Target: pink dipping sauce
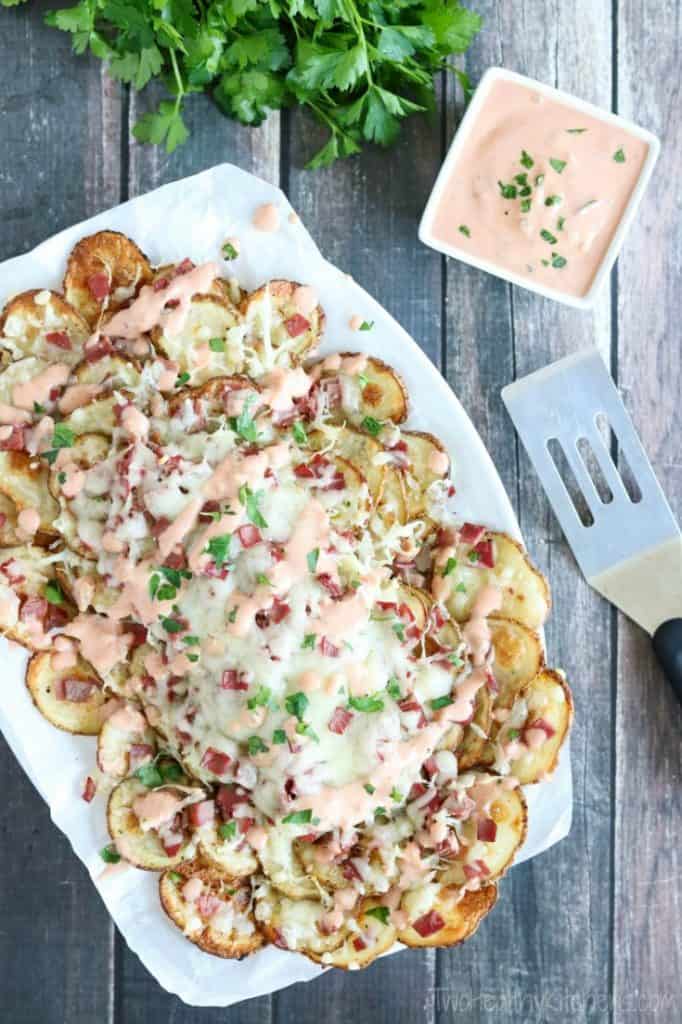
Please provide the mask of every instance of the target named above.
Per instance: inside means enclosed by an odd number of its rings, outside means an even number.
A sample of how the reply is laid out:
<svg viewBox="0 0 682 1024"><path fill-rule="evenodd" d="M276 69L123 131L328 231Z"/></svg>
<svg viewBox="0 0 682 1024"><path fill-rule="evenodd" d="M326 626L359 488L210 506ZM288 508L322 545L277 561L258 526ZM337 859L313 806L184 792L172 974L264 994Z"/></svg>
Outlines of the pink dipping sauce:
<svg viewBox="0 0 682 1024"><path fill-rule="evenodd" d="M584 296L589 290L641 174L650 145L617 125L581 112L526 85L502 79L493 82L464 141L437 206L431 229L434 240L457 248L537 283L573 296Z"/></svg>

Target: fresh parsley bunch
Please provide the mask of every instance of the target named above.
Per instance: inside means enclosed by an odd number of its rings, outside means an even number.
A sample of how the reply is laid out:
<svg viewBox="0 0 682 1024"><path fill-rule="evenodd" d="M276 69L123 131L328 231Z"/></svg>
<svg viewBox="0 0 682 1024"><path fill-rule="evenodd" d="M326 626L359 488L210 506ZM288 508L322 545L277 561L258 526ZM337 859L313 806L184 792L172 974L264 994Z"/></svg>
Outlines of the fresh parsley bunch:
<svg viewBox="0 0 682 1024"><path fill-rule="evenodd" d="M329 139L307 166L316 168L358 152L365 141L388 145L398 136L402 118L434 106L434 74L448 65L448 55L465 51L481 25L479 17L454 0L189 0L81 0L77 4L47 14L47 24L72 34L75 53L82 54L88 50L107 63L110 75L140 90L153 78L162 77L172 98L161 101L158 110L141 118L132 130L139 141L161 144L170 152L189 137L182 115L187 95L208 90L224 113L247 125L259 125L270 111L298 103L306 107L329 129ZM23 0L0 0L3 6L13 6Z"/></svg>

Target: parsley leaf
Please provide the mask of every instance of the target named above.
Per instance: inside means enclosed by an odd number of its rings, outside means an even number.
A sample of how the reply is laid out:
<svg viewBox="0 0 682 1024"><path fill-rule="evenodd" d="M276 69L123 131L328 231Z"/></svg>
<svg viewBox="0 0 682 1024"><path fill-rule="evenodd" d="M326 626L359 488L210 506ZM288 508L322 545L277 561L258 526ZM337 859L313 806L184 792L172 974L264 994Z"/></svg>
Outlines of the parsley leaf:
<svg viewBox="0 0 682 1024"><path fill-rule="evenodd" d="M304 810L296 811L289 814L282 819L282 823L287 824L307 824L311 822L312 818L312 809L306 809Z"/></svg>
<svg viewBox="0 0 682 1024"><path fill-rule="evenodd" d="M239 498L240 502L246 509L247 518L256 526L262 528L267 528L268 524L262 515L258 507L264 492L260 491L254 492L246 485L242 485L239 490Z"/></svg>
<svg viewBox="0 0 682 1024"><path fill-rule="evenodd" d="M300 721L302 720L309 703L308 698L305 693L299 691L286 697L284 702L287 713L295 717Z"/></svg>
<svg viewBox="0 0 682 1024"><path fill-rule="evenodd" d="M210 538L206 550L213 560L219 570L229 558L232 538L232 534L226 534Z"/></svg>
<svg viewBox="0 0 682 1024"><path fill-rule="evenodd" d="M362 712L372 713L384 710L384 702L381 698L380 694L373 694L375 695L360 697L350 697L348 701L349 706L355 710Z"/></svg>

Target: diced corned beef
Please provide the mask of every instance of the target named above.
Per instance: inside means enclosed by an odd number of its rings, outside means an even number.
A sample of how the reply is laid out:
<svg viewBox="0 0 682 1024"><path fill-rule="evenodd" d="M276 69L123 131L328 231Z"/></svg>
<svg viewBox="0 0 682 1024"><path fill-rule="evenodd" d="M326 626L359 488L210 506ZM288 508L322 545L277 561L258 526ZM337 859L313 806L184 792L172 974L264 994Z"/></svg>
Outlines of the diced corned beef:
<svg viewBox="0 0 682 1024"><path fill-rule="evenodd" d="M164 561L164 566L168 568L178 570L187 568L187 558L185 552L179 547L167 555Z"/></svg>
<svg viewBox="0 0 682 1024"><path fill-rule="evenodd" d="M25 447L25 436L24 427L13 425L8 436L0 440L0 450L7 451L22 451Z"/></svg>
<svg viewBox="0 0 682 1024"><path fill-rule="evenodd" d="M112 342L109 338L100 336L93 344L87 343L84 350L85 358L88 363L94 363L111 354L113 350Z"/></svg>
<svg viewBox="0 0 682 1024"><path fill-rule="evenodd" d="M248 690L248 683L243 674L234 669L225 669L223 673L221 681L221 688L227 690L240 691L244 691Z"/></svg>
<svg viewBox="0 0 682 1024"><path fill-rule="evenodd" d="M223 784L219 786L215 801L224 820L230 820L234 815L235 808L238 804L245 803L249 803L249 796L246 791L234 785Z"/></svg>
<svg viewBox="0 0 682 1024"><path fill-rule="evenodd" d="M166 517L160 517L154 521L150 527L151 534L154 538L158 538L159 535L165 531L170 524L170 520Z"/></svg>
<svg viewBox="0 0 682 1024"><path fill-rule="evenodd" d="M109 277L106 273L97 273L90 276L87 281L88 288L91 294L96 300L101 301L109 295L111 288L111 283Z"/></svg>
<svg viewBox="0 0 682 1024"><path fill-rule="evenodd" d="M311 467L303 463L301 463L294 468L294 475L300 479L315 479L315 473Z"/></svg>
<svg viewBox="0 0 682 1024"><path fill-rule="evenodd" d="M182 837L178 837L174 836L174 837L163 840L163 846L167 856L172 857L176 856L180 851L183 845L183 841Z"/></svg>
<svg viewBox="0 0 682 1024"><path fill-rule="evenodd" d="M179 299L174 298L168 300L165 304L165 309L175 309L179 307L180 303Z"/></svg>
<svg viewBox="0 0 682 1024"><path fill-rule="evenodd" d="M18 571L19 567L19 563L12 558L0 563L0 571L12 585L18 585L25 581L26 577Z"/></svg>
<svg viewBox="0 0 682 1024"><path fill-rule="evenodd" d="M361 937L357 936L353 940L353 946L356 951L360 952L366 948L366 943Z"/></svg>
<svg viewBox="0 0 682 1024"><path fill-rule="evenodd" d="M324 392L326 399L327 408L331 410L339 408L342 403L342 388L340 378L335 377L322 380L320 387Z"/></svg>
<svg viewBox="0 0 682 1024"><path fill-rule="evenodd" d="M315 842L318 837L318 833L314 832L310 832L303 835L297 836L297 841L310 843Z"/></svg>
<svg viewBox="0 0 682 1024"><path fill-rule="evenodd" d="M174 276L177 276L188 273L194 269L195 265L193 261L189 258L185 258L174 268Z"/></svg>
<svg viewBox="0 0 682 1024"><path fill-rule="evenodd" d="M38 596L28 596L22 602L19 614L20 621L37 620L42 622L46 614L48 607L48 603L46 599Z"/></svg>
<svg viewBox="0 0 682 1024"><path fill-rule="evenodd" d="M486 674L486 684L487 688L491 693L495 694L499 693L499 686L495 677L492 671L488 670Z"/></svg>
<svg viewBox="0 0 682 1024"><path fill-rule="evenodd" d="M427 786L423 783L419 782L414 782L409 792L408 797L408 801L410 802L417 799L424 794L427 790Z"/></svg>
<svg viewBox="0 0 682 1024"><path fill-rule="evenodd" d="M219 569L215 562L208 562L202 569L201 575L205 577L224 580L228 578L229 574L229 567L224 565Z"/></svg>
<svg viewBox="0 0 682 1024"><path fill-rule="evenodd" d="M297 313L285 321L285 327L290 337L294 338L299 336L310 328L310 322L300 314Z"/></svg>
<svg viewBox="0 0 682 1024"><path fill-rule="evenodd" d="M482 860L478 859L469 864L463 864L462 866L465 877L470 880L477 878L482 878L487 877L490 873L490 871L485 863Z"/></svg>
<svg viewBox="0 0 682 1024"><path fill-rule="evenodd" d="M328 727L330 731L339 735L343 734L354 717L352 713L342 707L336 707L328 723Z"/></svg>
<svg viewBox="0 0 682 1024"><path fill-rule="evenodd" d="M462 543L472 545L476 545L484 536L486 528L482 525L465 522L459 531L459 538Z"/></svg>
<svg viewBox="0 0 682 1024"><path fill-rule="evenodd" d="M201 762L203 766L216 775L224 775L231 763L231 758L226 754L213 748L209 747L204 754Z"/></svg>
<svg viewBox="0 0 682 1024"><path fill-rule="evenodd" d="M284 785L284 792L288 799L292 800L296 799L298 794L297 791L295 781L292 777L286 777Z"/></svg>
<svg viewBox="0 0 682 1024"><path fill-rule="evenodd" d="M203 521L213 521L214 513L218 512L220 508L220 501L214 500L204 501L198 518Z"/></svg>
<svg viewBox="0 0 682 1024"><path fill-rule="evenodd" d="M443 527L438 529L436 536L436 545L439 547L452 547L455 543L455 532L451 529Z"/></svg>
<svg viewBox="0 0 682 1024"><path fill-rule="evenodd" d="M272 931L273 937L272 941L274 945L281 949L288 950L288 946L285 938L283 934L279 929L273 928Z"/></svg>
<svg viewBox="0 0 682 1024"><path fill-rule="evenodd" d="M129 650L133 650L144 644L147 639L147 628L140 623L132 622L126 622L122 624L123 633L129 638Z"/></svg>
<svg viewBox="0 0 682 1024"><path fill-rule="evenodd" d="M46 342L64 350L71 350L72 347L70 339L67 333L63 331L53 331L47 333L45 336Z"/></svg>
<svg viewBox="0 0 682 1024"><path fill-rule="evenodd" d="M316 577L319 583L330 593L331 597L336 599L342 597L344 593L344 587L328 573L321 573Z"/></svg>
<svg viewBox="0 0 682 1024"><path fill-rule="evenodd" d="M448 619L440 605L434 604L431 611L431 615L434 626L438 629L442 628L448 620Z"/></svg>
<svg viewBox="0 0 682 1024"><path fill-rule="evenodd" d="M393 452L408 453L408 448L407 443L403 440L399 440L393 445L389 447L389 450Z"/></svg>
<svg viewBox="0 0 682 1024"><path fill-rule="evenodd" d="M147 763L153 759L154 755L154 749L151 744L139 743L133 743L129 748L129 768L132 773L142 765Z"/></svg>
<svg viewBox="0 0 682 1024"><path fill-rule="evenodd" d="M478 564L486 568L493 568L495 564L493 545L492 539L488 539L477 544L474 549L478 556Z"/></svg>
<svg viewBox="0 0 682 1024"><path fill-rule="evenodd" d="M245 548L250 548L261 542L262 538L261 534L258 528L251 524L246 524L239 527L236 532L239 538L241 545Z"/></svg>
<svg viewBox="0 0 682 1024"><path fill-rule="evenodd" d="M423 938L433 935L444 928L445 922L436 910L431 910L415 921L412 925L413 929Z"/></svg>
<svg viewBox="0 0 682 1024"><path fill-rule="evenodd" d="M213 821L215 816L215 804L213 800L206 800L190 805L188 809L188 818L191 825L198 828Z"/></svg>
<svg viewBox="0 0 682 1024"><path fill-rule="evenodd" d="M276 597L274 597L273 605L269 612L270 623L278 624L284 620L289 615L291 611L290 605Z"/></svg>
<svg viewBox="0 0 682 1024"><path fill-rule="evenodd" d="M93 800L96 793L96 784L92 777L88 776L85 781L82 793L82 799L86 802L90 802Z"/></svg>
<svg viewBox="0 0 682 1024"><path fill-rule="evenodd" d="M384 611L388 611L397 612L397 605L395 602L383 601L377 601L376 603L380 610Z"/></svg>
<svg viewBox="0 0 682 1024"><path fill-rule="evenodd" d="M527 722L524 728L524 735L528 730L535 729L543 731L548 739L550 739L555 735L556 731L554 727L544 718L540 718L531 722Z"/></svg>
<svg viewBox="0 0 682 1024"><path fill-rule="evenodd" d="M338 657L340 654L340 648L330 642L327 638L323 636L320 641L320 651L324 657Z"/></svg>
<svg viewBox="0 0 682 1024"><path fill-rule="evenodd" d="M324 485L323 490L326 491L337 491L344 490L346 487L345 477L341 471L335 471L330 481Z"/></svg>
<svg viewBox="0 0 682 1024"><path fill-rule="evenodd" d="M66 678L62 681L61 690L63 697L59 696L58 699L62 699L74 703L83 703L88 701L99 687L98 682L94 680L86 680L75 677L71 678Z"/></svg>
<svg viewBox="0 0 682 1024"><path fill-rule="evenodd" d="M497 834L497 826L494 820L490 818L485 818L478 821L477 826L477 839L486 842L494 842Z"/></svg>
<svg viewBox="0 0 682 1024"><path fill-rule="evenodd" d="M421 704L413 698L406 698L397 703L402 712L406 713L419 712L419 718L417 722L417 728L423 728L426 724L426 718Z"/></svg>
<svg viewBox="0 0 682 1024"><path fill-rule="evenodd" d="M438 766L435 758L431 755L424 763L422 767L424 772L429 779L433 778L437 774L438 770Z"/></svg>
<svg viewBox="0 0 682 1024"><path fill-rule="evenodd" d="M152 287L154 292L158 292L165 289L168 285L170 283L168 277L161 277L156 279L153 283Z"/></svg>
<svg viewBox="0 0 682 1024"><path fill-rule="evenodd" d="M351 860L347 860L343 865L341 870L344 878L348 881L359 880L357 881L362 881L362 877L355 865Z"/></svg>
<svg viewBox="0 0 682 1024"><path fill-rule="evenodd" d="M255 818L249 817L238 818L238 828L239 832L243 835L247 833L251 827L255 824Z"/></svg>
<svg viewBox="0 0 682 1024"><path fill-rule="evenodd" d="M210 892L202 892L197 899L195 905L200 916L206 920L209 919L216 914L223 904L219 898Z"/></svg>

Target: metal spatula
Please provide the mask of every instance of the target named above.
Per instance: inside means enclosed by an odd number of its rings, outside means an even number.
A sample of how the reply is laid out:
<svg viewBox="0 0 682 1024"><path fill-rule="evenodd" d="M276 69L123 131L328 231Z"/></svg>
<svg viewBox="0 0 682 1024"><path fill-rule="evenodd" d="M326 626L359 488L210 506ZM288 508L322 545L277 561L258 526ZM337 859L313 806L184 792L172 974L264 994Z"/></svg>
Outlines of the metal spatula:
<svg viewBox="0 0 682 1024"><path fill-rule="evenodd" d="M565 358L502 389L502 397L580 567L590 585L651 634L655 652L681 703L682 689L682 539L679 528L610 375L597 350L588 350ZM626 460L640 496L628 491L598 424L600 416L608 421L617 444L619 466Z"/></svg>

